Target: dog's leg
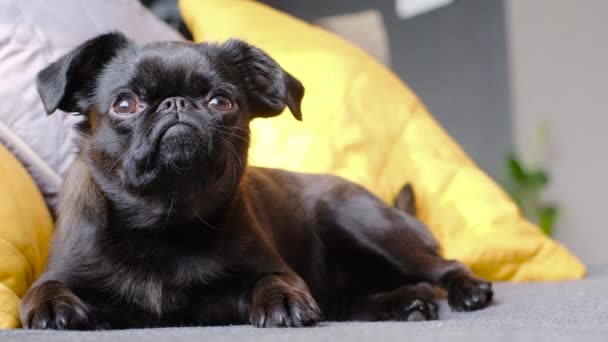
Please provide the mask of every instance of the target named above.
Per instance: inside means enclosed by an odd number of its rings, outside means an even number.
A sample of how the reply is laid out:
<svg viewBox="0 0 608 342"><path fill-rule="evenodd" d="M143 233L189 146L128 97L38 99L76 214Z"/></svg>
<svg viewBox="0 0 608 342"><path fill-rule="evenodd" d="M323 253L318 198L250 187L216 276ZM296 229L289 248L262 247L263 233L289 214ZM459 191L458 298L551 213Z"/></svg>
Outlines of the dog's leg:
<svg viewBox="0 0 608 342"><path fill-rule="evenodd" d="M459 262L442 258L438 253L437 244L427 228L418 220L394 208L390 207L362 188L350 185L335 192L330 201L324 201L318 208L320 217L330 217L335 225L354 240L356 244L382 257L388 262L399 269L404 276L412 276L421 278L445 288L448 292L448 301L453 309L466 311L481 309L491 302L493 295L492 288L490 283L473 275L467 267Z"/></svg>
<svg viewBox="0 0 608 342"><path fill-rule="evenodd" d="M309 326L318 322L321 318L321 312L316 302L311 295L309 290L305 283L300 277L295 274L275 274L264 277L257 282L252 291L251 304L251 314L250 319L252 324L258 327L296 327Z"/></svg>
<svg viewBox="0 0 608 342"><path fill-rule="evenodd" d="M355 299L350 306L344 319L351 321L378 321L382 320L415 321L434 320L438 318L438 305L433 301L434 297L432 286L427 283L420 283L416 285L406 285L392 291L369 295Z"/></svg>
<svg viewBox="0 0 608 342"><path fill-rule="evenodd" d="M316 302L302 279L290 271L285 272L270 273L253 282L249 279L243 278L242 284L230 284L226 287L211 289L202 289L198 296L190 302L197 302L195 311L193 324L205 326L210 325L251 324L257 327L301 327L313 325L321 319L321 312Z"/></svg>
<svg viewBox="0 0 608 342"><path fill-rule="evenodd" d="M79 203L72 206L64 205L54 233L52 247L45 271L27 292L21 303L19 312L21 321L24 328L40 329L94 329L98 327L94 314L88 305L73 292L76 279L90 267L83 267L87 253L95 249L93 244L96 228L99 224L98 219L103 214L98 214L104 209L95 207L92 203L103 203L103 197L85 176L89 176L85 166L80 160L76 160L66 176L61 195L65 203Z"/></svg>
<svg viewBox="0 0 608 342"><path fill-rule="evenodd" d="M490 283L473 275L467 267L458 261L444 259L435 252L424 247L424 241L414 234L408 226L404 225L407 221L397 219L394 226L390 227L380 235L364 228L366 244L385 257L391 263L402 271L404 275L410 275L420 277L440 286L448 291L448 302L453 309L460 311L468 311L480 309L487 306L492 301L493 293ZM387 206L386 210L392 211L395 210Z"/></svg>

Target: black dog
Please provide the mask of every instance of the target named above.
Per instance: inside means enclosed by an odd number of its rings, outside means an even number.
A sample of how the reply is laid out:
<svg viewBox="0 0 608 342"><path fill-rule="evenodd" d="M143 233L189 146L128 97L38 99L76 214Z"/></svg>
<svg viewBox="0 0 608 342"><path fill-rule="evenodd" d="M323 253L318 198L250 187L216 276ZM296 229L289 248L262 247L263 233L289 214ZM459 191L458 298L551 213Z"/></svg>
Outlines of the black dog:
<svg viewBox="0 0 608 342"><path fill-rule="evenodd" d="M66 176L62 190L59 217L47 270L24 297L20 312L22 324L27 328L86 329L250 323L260 327L296 327L314 324L324 317L331 320L421 320L438 318L430 283L447 289L449 305L458 310L475 310L487 306L492 300L491 284L473 276L464 265L439 257L437 244L424 225L403 211L390 207L361 187L335 176L293 173L280 170L246 167L250 119L277 115L287 106L295 117L301 120L300 105L304 90L301 84L261 50L235 39L220 45L167 42L136 46L119 33L112 33L92 39L38 73L38 89L48 114L58 109L84 114L85 120L80 124L79 157Z"/></svg>

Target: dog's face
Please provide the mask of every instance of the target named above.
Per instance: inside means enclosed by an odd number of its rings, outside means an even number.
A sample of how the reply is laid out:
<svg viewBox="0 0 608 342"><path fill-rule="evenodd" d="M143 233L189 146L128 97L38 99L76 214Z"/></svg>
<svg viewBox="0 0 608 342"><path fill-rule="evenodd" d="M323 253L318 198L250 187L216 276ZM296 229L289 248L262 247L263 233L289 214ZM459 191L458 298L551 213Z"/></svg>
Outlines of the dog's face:
<svg viewBox="0 0 608 342"><path fill-rule="evenodd" d="M82 132L81 150L103 182L118 182L130 190L138 192L166 191L181 184L186 187L193 177L202 182L216 184L223 179L232 179L233 187L243 173L246 161L249 136L249 121L254 118L278 115L287 106L297 119L301 119L300 104L303 94L303 86L262 51L241 41L232 40L220 45L179 42L160 42L138 47L119 33L110 33L90 40L38 73L37 85L46 110L50 114L58 108L68 112L79 112L86 117L79 127Z"/></svg>

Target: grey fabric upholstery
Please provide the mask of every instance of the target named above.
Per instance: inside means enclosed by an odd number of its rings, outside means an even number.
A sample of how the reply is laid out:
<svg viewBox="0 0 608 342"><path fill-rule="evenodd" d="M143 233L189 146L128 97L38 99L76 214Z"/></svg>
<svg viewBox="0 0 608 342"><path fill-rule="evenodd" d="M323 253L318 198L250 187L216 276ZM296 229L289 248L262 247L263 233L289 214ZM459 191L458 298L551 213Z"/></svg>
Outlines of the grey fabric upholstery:
<svg viewBox="0 0 608 342"><path fill-rule="evenodd" d="M149 341L223 341L230 342L259 341L295 342L322 341L422 341L426 342L433 341L528 341L532 342L549 341L608 341L608 267L591 267L589 277L582 281L547 283L496 284L496 304L484 310L470 313L452 313L445 302L441 303L440 320L431 322L324 323L317 327L296 329L259 329L247 326L149 329L91 332L60 332L15 330L0 332L0 341L126 341L130 342Z"/></svg>

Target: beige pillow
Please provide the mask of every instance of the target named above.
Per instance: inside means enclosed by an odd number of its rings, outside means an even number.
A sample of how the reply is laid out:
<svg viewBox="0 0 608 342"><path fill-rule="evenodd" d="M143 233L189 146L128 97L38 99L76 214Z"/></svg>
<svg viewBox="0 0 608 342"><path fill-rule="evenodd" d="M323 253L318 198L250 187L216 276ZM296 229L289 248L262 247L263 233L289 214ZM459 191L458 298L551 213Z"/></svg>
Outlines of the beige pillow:
<svg viewBox="0 0 608 342"><path fill-rule="evenodd" d="M390 67L390 50L388 38L385 27L381 11L371 9L359 12L344 14L321 18L314 21L315 24L342 37L351 43L363 49L379 61Z"/></svg>

